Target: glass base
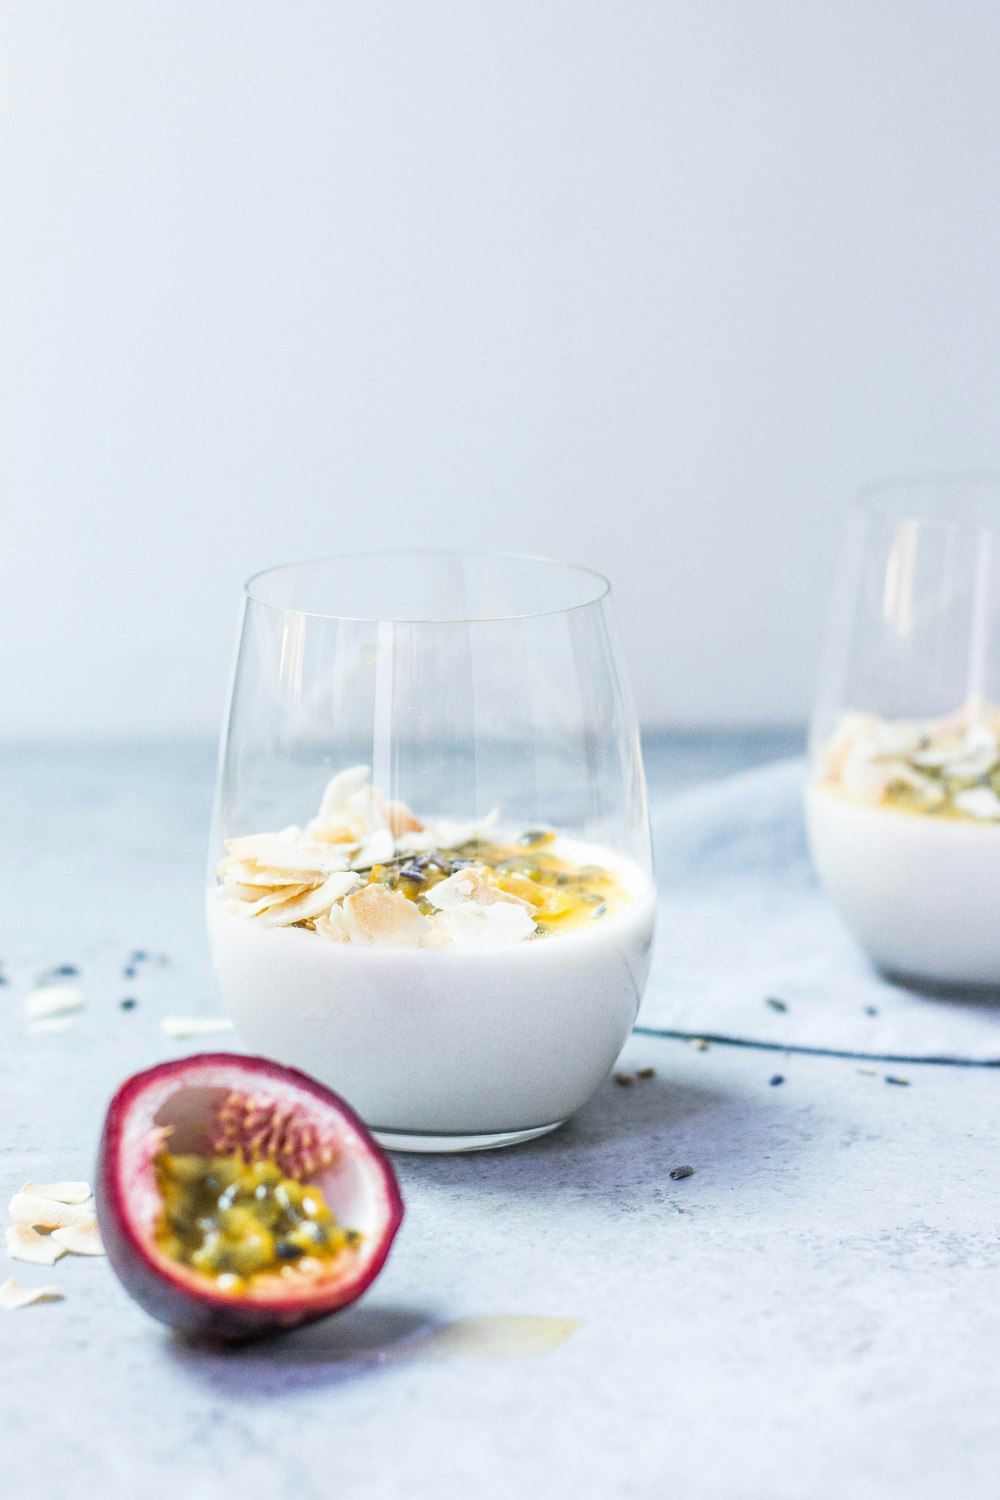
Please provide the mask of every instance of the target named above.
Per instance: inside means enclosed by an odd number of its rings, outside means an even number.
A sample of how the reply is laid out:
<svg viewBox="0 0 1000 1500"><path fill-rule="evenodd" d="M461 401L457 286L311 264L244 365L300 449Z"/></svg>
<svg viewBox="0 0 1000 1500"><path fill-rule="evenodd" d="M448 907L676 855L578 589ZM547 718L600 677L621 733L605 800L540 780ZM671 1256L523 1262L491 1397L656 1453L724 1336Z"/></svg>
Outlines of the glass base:
<svg viewBox="0 0 1000 1500"><path fill-rule="evenodd" d="M455 1153L488 1150L525 1143L559 1128L565 1121L558 1120L551 1123L524 1130L482 1134L443 1134L439 1135L381 1129L376 1127L370 1127L372 1134L382 1147L389 1151L420 1153Z"/></svg>

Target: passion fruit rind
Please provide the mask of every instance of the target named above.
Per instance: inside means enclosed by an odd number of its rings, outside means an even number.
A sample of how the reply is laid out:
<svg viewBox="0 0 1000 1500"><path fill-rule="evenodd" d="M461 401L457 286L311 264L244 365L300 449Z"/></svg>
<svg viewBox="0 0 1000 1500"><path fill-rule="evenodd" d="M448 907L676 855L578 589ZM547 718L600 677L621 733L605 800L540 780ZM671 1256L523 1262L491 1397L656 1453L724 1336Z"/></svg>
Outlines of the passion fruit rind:
<svg viewBox="0 0 1000 1500"><path fill-rule="evenodd" d="M152 1316L189 1336L219 1342L241 1342L326 1317L358 1300L381 1271L403 1217L403 1204L392 1164L348 1104L308 1075L262 1058L214 1052L161 1064L127 1079L110 1103L103 1132L95 1188L98 1219L110 1263L127 1291ZM227 1188L264 1188L253 1211ZM171 1225L166 1198L186 1175L186 1204L174 1196L175 1225ZM277 1205L279 1234L256 1232ZM308 1253L299 1256L278 1245L312 1239ZM243 1256L242 1271L227 1256L238 1245ZM240 1118L254 1123L247 1133L231 1129ZM197 1265L194 1256L207 1239L210 1249ZM318 1223L324 1244L304 1225ZM230 1244L220 1254L216 1231Z"/></svg>

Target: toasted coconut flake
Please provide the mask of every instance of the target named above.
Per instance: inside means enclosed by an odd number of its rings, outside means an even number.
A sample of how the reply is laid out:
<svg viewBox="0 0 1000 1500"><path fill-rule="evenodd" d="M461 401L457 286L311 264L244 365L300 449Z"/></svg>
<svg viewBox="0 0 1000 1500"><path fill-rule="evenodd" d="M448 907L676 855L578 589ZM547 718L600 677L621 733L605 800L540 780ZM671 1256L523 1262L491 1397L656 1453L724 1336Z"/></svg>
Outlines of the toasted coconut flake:
<svg viewBox="0 0 1000 1500"><path fill-rule="evenodd" d="M495 808L485 817L479 820L465 821L442 820L433 825L428 825L428 831L433 833L437 846L444 848L456 848L473 839L487 837L492 831L499 819L499 809Z"/></svg>
<svg viewBox="0 0 1000 1500"><path fill-rule="evenodd" d="M407 897L377 884L370 884L346 899L343 908L348 934L353 942L366 945L399 946L419 944L430 929L428 921Z"/></svg>
<svg viewBox="0 0 1000 1500"><path fill-rule="evenodd" d="M363 839L364 832L353 819L346 821L339 819L333 823L321 823L316 819L308 825L309 837L315 847L328 848L331 852L331 859L336 855L343 855L345 864L347 852L353 853Z"/></svg>
<svg viewBox="0 0 1000 1500"><path fill-rule="evenodd" d="M277 906L293 902L303 895L317 888L312 884L294 884L268 892L246 904L244 914L249 917L259 916Z"/></svg>
<svg viewBox="0 0 1000 1500"><path fill-rule="evenodd" d="M320 885L283 903L271 906L257 915L256 920L263 926L287 926L318 916L358 886L358 877L350 872L332 874Z"/></svg>
<svg viewBox="0 0 1000 1500"><path fill-rule="evenodd" d="M414 855L432 851L439 847L440 841L435 831L424 828L423 830L400 834L396 840L396 849L399 854Z"/></svg>
<svg viewBox="0 0 1000 1500"><path fill-rule="evenodd" d="M249 904L260 898L262 888L235 881L228 876L222 881L221 894L225 899L244 904Z"/></svg>
<svg viewBox="0 0 1000 1500"><path fill-rule="evenodd" d="M352 867L356 869L368 869L377 864L383 864L392 859L395 853L395 842L389 829L382 829L372 833L359 848L351 860Z"/></svg>
<svg viewBox="0 0 1000 1500"><path fill-rule="evenodd" d="M79 1255L94 1256L104 1256L105 1252L95 1217L86 1222L57 1229L52 1232L51 1239L66 1251Z"/></svg>
<svg viewBox="0 0 1000 1500"><path fill-rule="evenodd" d="M49 1285L34 1287L23 1287L13 1277L0 1284L0 1310L15 1310L38 1302L63 1300L63 1292L57 1286Z"/></svg>
<svg viewBox="0 0 1000 1500"><path fill-rule="evenodd" d="M334 905L329 911L322 913L315 919L314 930L327 940L346 943L349 939L343 909L338 905Z"/></svg>
<svg viewBox="0 0 1000 1500"><path fill-rule="evenodd" d="M469 866L453 874L428 892L428 899L438 910L453 910L470 902L483 906L503 903L521 907L527 910L533 910L534 906L520 897L501 888L490 870L481 866Z"/></svg>
<svg viewBox="0 0 1000 1500"><path fill-rule="evenodd" d="M287 873L322 874L324 869L322 858L306 849L302 841L287 834L273 834L263 833L227 840L226 847L232 855L237 855L239 863L250 861L260 870L283 871ZM223 860L219 869L223 874L230 866L228 861Z"/></svg>
<svg viewBox="0 0 1000 1500"><path fill-rule="evenodd" d="M354 819L362 832L366 834L379 829L387 828L388 818L386 805L381 796L371 785L365 785L353 794L348 800L348 815Z"/></svg>
<svg viewBox="0 0 1000 1500"><path fill-rule="evenodd" d="M53 1200L59 1203L80 1205L87 1202L93 1196L91 1186L85 1181L70 1181L38 1184L28 1181L21 1187L21 1193Z"/></svg>
<svg viewBox="0 0 1000 1500"><path fill-rule="evenodd" d="M85 1003L84 993L75 986L60 984L40 986L28 995L25 1002L24 1012L27 1019L34 1020L62 1015L82 1008Z"/></svg>
<svg viewBox="0 0 1000 1500"><path fill-rule="evenodd" d="M339 772L328 782L322 798L318 815L318 821L331 821L350 806L351 800L368 782L371 770L365 765L357 765Z"/></svg>
<svg viewBox="0 0 1000 1500"><path fill-rule="evenodd" d="M31 1226L23 1224L13 1224L6 1228L6 1243L8 1256L30 1263L52 1265L63 1255L67 1253L68 1248L55 1240L54 1235L43 1235ZM56 1230L53 1234L59 1234L67 1231Z"/></svg>
<svg viewBox="0 0 1000 1500"><path fill-rule="evenodd" d="M990 787L980 786L960 792L954 798L954 806L972 818L987 821L1000 820L1000 799Z"/></svg>
<svg viewBox="0 0 1000 1500"><path fill-rule="evenodd" d="M14 1223L48 1229L60 1228L87 1222L94 1217L94 1206L92 1198L81 1204L67 1204L32 1193L22 1191L13 1195L7 1208Z"/></svg>
<svg viewBox="0 0 1000 1500"><path fill-rule="evenodd" d="M406 804L398 801L391 801L386 804L386 812L389 829L394 838L398 839L401 835L423 831L423 824Z"/></svg>
<svg viewBox="0 0 1000 1500"><path fill-rule="evenodd" d="M535 934L535 923L525 904L516 899L482 906L470 900L449 910L439 912L433 920L436 940L464 947L479 946L498 946L526 940Z"/></svg>
<svg viewBox="0 0 1000 1500"><path fill-rule="evenodd" d="M897 804L911 811L949 814L989 822L1000 821L1000 798L996 779L1000 769L1000 712L974 696L955 714L919 721L901 720L883 721L870 714L845 714L821 758L821 774L831 785L840 787L849 797L873 804Z"/></svg>
<svg viewBox="0 0 1000 1500"><path fill-rule="evenodd" d="M167 1016L161 1020L161 1031L171 1037L180 1039L211 1035L230 1031L234 1029L234 1025L228 1018L216 1017L211 1018Z"/></svg>
<svg viewBox="0 0 1000 1500"><path fill-rule="evenodd" d="M243 899L254 900L271 890L283 890L286 895L291 894L293 888L298 886L305 887L318 883L322 878L322 872L317 870L283 871L274 867L251 865L242 863L224 872L223 883L227 890L243 887L250 893Z"/></svg>

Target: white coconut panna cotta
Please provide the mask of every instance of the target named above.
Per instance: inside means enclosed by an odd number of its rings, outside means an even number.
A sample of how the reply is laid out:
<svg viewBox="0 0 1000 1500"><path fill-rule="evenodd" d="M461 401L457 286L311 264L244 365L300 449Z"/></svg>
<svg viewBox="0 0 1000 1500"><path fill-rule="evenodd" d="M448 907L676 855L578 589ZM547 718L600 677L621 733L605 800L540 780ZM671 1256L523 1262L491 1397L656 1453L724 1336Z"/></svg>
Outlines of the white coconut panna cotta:
<svg viewBox="0 0 1000 1500"><path fill-rule="evenodd" d="M853 934L882 968L900 975L956 984L1000 985L1000 711L973 703L952 717L921 721L884 720L870 714L846 714L822 755L817 774L806 794L810 850L819 878Z"/></svg>
<svg viewBox="0 0 1000 1500"><path fill-rule="evenodd" d="M385 1142L419 1147L421 1138L522 1136L557 1125L585 1101L609 1072L634 1021L649 965L655 907L651 881L633 860L613 850L543 830L500 831L495 814L480 823L424 822L402 804L383 802L363 766L340 773L328 784L318 815L306 827L230 840L208 903L209 935L224 1004L249 1046L304 1069L346 1097Z"/></svg>

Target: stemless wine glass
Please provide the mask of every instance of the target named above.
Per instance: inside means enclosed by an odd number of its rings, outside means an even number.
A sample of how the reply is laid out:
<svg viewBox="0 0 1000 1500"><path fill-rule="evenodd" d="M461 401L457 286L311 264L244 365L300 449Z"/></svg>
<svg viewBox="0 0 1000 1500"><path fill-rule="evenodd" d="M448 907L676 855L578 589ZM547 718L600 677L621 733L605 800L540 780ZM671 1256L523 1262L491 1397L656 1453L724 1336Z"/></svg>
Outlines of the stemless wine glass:
<svg viewBox="0 0 1000 1500"><path fill-rule="evenodd" d="M872 486L852 514L830 629L824 674L812 728L807 815L812 856L819 878L854 935L881 967L900 976L956 984L1000 984L1000 930L996 902L1000 871L1000 480L994 477L944 477Z"/></svg>
<svg viewBox="0 0 1000 1500"><path fill-rule="evenodd" d="M644 779L636 722L618 648L607 581L596 573L548 560L506 555L417 552L332 557L268 570L249 581L223 750L207 893L210 941L224 1003L247 1045L310 1072L346 1098L385 1144L401 1149L454 1151L517 1143L556 1127L589 1097L609 1071L634 1021L649 967L654 905ZM488 850L516 851L497 867L510 890L531 897L532 859L547 867L547 907L582 891L564 930L535 928L506 899L512 934L484 922L460 940L432 943L414 930L344 934L342 914L275 927L247 914L257 890L236 886L242 902L223 899L215 869L228 847L227 880L257 878L265 899L276 875L246 864L247 850L294 866L286 846L232 841L291 828L292 841L319 809L343 804L388 818L399 844L378 827L354 865L363 880L414 896L434 866L426 825L435 828L447 870L456 875ZM293 900L307 898L323 872L288 873ZM414 904L426 935L441 925L429 892ZM598 894L603 879L619 893L611 905ZM325 793L333 775L358 768ZM424 850L409 862L399 849Z"/></svg>

